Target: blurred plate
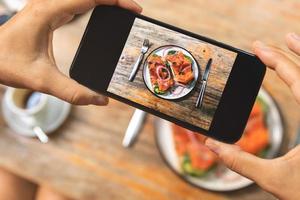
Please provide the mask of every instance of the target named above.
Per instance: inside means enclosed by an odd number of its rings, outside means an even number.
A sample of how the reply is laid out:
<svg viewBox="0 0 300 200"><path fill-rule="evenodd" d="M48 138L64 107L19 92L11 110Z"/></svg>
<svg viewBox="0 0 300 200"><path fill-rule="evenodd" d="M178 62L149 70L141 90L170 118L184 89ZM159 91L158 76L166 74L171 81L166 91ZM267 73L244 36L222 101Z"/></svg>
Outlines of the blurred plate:
<svg viewBox="0 0 300 200"><path fill-rule="evenodd" d="M173 135L170 122L157 118L155 122L156 138L157 145L162 156L170 168L177 174L189 183L196 186L210 190L215 191L231 191L240 189L250 185L254 182L232 171L224 166L225 165L220 164L213 170L207 174L207 176L198 178L183 174L181 169L174 142ZM283 138L283 122L278 108L271 96L262 88L259 93L259 98L265 102L269 107L266 118L268 128L270 136L270 146L266 154L265 158L273 158L277 156L280 150L282 144Z"/></svg>
<svg viewBox="0 0 300 200"><path fill-rule="evenodd" d="M155 95L161 98L169 100L174 100L179 99L186 96L187 95L193 90L196 84L200 74L198 73L200 72L199 67L197 62L191 53L185 49L181 47L172 45L165 45L167 46L162 46L152 51L145 60L143 68L143 77L145 84L150 91ZM192 68L194 76L194 80L192 81L184 87L175 84L169 91L164 94L159 94L155 93L150 78L150 74L148 66L148 59L150 56L155 54L162 57L164 57L171 51L181 51L184 55L189 57L192 61ZM172 71L171 69L171 73L173 73Z"/></svg>

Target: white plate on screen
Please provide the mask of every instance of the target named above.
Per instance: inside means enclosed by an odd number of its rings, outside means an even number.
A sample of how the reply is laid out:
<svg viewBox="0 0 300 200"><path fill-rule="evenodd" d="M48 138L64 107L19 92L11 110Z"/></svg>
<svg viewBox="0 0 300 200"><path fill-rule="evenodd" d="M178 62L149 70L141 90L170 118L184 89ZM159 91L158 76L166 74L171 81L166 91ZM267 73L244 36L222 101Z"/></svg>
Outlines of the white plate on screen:
<svg viewBox="0 0 300 200"><path fill-rule="evenodd" d="M167 46L162 46L154 50L149 54L144 63L143 70L143 77L145 84L150 91L155 95L161 98L169 100L174 100L182 98L188 95L195 87L197 82L200 75L200 70L199 66L197 62L191 53L185 49L181 47L173 45L165 45ZM174 86L165 94L159 94L155 93L150 78L150 74L148 66L148 60L149 56L154 55L154 54L163 57L165 57L169 51L181 51L184 55L189 57L192 61L192 68L194 76L194 80L190 82L190 83L186 85L188 87Z"/></svg>

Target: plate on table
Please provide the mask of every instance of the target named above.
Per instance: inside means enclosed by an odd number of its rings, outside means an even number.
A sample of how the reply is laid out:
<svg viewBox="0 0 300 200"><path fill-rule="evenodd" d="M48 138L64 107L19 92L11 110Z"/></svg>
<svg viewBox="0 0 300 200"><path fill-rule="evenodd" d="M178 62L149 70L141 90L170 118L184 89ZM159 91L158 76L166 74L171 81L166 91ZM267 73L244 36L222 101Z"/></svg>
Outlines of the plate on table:
<svg viewBox="0 0 300 200"><path fill-rule="evenodd" d="M208 148L203 145L203 136L192 132L164 120L157 118L155 122L155 128L156 132L155 136L157 145L162 156L170 168L177 174L189 183L198 187L214 191L231 191L240 189L250 185L254 182L232 171L224 166ZM283 121L279 109L271 96L263 89L261 89L252 111L244 133L242 139L237 143L243 150L263 158L273 158L277 156L281 147L283 139Z"/></svg>
<svg viewBox="0 0 300 200"><path fill-rule="evenodd" d="M174 100L182 98L188 95L195 87L198 79L200 75L200 70L199 66L197 62L191 53L182 47L171 45L162 46L152 51L145 60L143 68L143 77L145 84L150 91L155 95L161 98L169 100Z"/></svg>

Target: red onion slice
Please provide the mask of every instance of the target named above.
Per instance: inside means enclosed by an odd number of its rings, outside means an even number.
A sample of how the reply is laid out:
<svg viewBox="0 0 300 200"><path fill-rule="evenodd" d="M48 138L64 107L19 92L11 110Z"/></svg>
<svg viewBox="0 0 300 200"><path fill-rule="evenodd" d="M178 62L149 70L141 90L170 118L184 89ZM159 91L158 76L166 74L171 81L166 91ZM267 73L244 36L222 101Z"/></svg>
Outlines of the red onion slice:
<svg viewBox="0 0 300 200"><path fill-rule="evenodd" d="M182 92L183 92L185 88L181 87L183 86L180 86L176 87L176 88L173 92L172 94L175 96L180 96Z"/></svg>
<svg viewBox="0 0 300 200"><path fill-rule="evenodd" d="M170 80L171 76L170 78L170 73L168 69L163 65L158 65L156 69L156 72L158 79L166 81ZM162 70L165 70L167 73L168 74L167 78L162 78L160 74L161 72L162 74Z"/></svg>

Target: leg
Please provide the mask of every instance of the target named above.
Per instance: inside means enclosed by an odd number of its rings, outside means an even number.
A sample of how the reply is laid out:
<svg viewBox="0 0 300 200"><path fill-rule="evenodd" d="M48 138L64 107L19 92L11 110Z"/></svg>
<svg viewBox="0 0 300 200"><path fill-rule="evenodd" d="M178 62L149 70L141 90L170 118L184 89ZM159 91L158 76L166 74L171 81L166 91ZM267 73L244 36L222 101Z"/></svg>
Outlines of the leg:
<svg viewBox="0 0 300 200"><path fill-rule="evenodd" d="M33 183L27 180L17 176L1 168L0 169L0 200L21 200L19 199L26 200L33 200L35 196L37 186Z"/></svg>

